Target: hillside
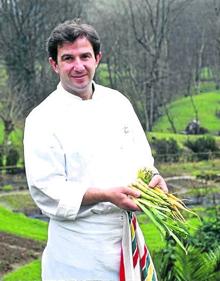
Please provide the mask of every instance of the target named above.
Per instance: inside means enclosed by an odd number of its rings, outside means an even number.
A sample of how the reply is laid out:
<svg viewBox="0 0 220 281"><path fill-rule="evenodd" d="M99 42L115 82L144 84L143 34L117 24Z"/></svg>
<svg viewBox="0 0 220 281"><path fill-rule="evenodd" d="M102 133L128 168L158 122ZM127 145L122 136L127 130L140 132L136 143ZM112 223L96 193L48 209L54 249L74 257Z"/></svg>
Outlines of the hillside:
<svg viewBox="0 0 220 281"><path fill-rule="evenodd" d="M220 131L220 91L212 91L214 92L203 93L199 95L193 97L194 102L198 111L198 115L201 127L208 129L209 133L214 134L218 134ZM190 97L184 97L171 103L168 107L169 112L174 122L177 132L181 132L184 131L188 123L194 119L195 119L195 114L192 103ZM162 115L153 126L153 132L172 132L171 126L166 115Z"/></svg>

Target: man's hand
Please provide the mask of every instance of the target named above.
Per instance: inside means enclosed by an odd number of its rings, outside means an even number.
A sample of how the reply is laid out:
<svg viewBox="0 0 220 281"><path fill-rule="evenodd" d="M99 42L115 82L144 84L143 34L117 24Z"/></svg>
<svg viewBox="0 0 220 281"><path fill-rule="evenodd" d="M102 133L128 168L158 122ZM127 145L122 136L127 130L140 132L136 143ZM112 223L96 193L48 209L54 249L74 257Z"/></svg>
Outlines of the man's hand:
<svg viewBox="0 0 220 281"><path fill-rule="evenodd" d="M163 190L164 192L168 192L167 184L166 183L162 176L158 175L154 175L149 184L149 187L153 187L152 188L157 186Z"/></svg>
<svg viewBox="0 0 220 281"><path fill-rule="evenodd" d="M85 194L83 198L82 205L87 205L94 204L100 202L110 202L114 204L120 208L127 210L136 211L140 211L139 207L135 204L131 197L135 197L136 198L140 196L140 192L132 189L133 188L127 187L113 187L115 188L103 189L105 190L94 188L89 188Z"/></svg>
<svg viewBox="0 0 220 281"><path fill-rule="evenodd" d="M133 197L137 198L140 196L140 192L138 191L136 191L129 187L119 187L115 188L112 188L107 191L106 194L108 201L114 204L120 208L127 210L137 211L141 210L139 208L134 202L131 197Z"/></svg>

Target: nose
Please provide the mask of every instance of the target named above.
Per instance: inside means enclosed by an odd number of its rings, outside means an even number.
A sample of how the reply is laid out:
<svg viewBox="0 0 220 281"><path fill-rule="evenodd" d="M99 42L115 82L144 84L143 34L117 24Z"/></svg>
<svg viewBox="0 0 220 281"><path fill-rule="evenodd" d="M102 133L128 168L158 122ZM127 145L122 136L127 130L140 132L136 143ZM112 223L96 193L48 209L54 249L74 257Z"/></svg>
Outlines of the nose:
<svg viewBox="0 0 220 281"><path fill-rule="evenodd" d="M84 64L83 63L80 59L76 59L73 66L74 71L78 72L82 72L85 68Z"/></svg>

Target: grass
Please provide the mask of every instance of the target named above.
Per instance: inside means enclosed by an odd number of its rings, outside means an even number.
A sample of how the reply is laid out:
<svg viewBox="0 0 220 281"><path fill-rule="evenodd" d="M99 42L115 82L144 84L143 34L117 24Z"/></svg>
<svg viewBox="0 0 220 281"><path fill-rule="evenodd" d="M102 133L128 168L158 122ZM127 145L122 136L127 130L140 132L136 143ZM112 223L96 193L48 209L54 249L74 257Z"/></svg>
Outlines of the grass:
<svg viewBox="0 0 220 281"><path fill-rule="evenodd" d="M188 175L195 176L199 174L207 173L209 170L211 174L212 173L214 172L219 173L220 161L220 159L216 159L212 160L208 160L197 162L187 162L169 163L169 165L166 163L158 163L157 167L162 175L167 176L165 177L175 176Z"/></svg>
<svg viewBox="0 0 220 281"><path fill-rule="evenodd" d="M41 264L40 260L37 260L33 261L20 268L19 268L13 272L7 274L3 277L2 281L40 281L41 279L41 269L40 271Z"/></svg>
<svg viewBox="0 0 220 281"><path fill-rule="evenodd" d="M26 208L36 208L36 205L31 197L29 192L27 191L23 192L18 192L10 194L1 195L0 198L0 204L5 207L11 210L22 210Z"/></svg>
<svg viewBox="0 0 220 281"><path fill-rule="evenodd" d="M161 235L159 231L153 223L149 221L149 220L145 215L141 214L139 215L138 216L138 221L141 229L144 235L146 243L150 251L151 252L158 251L164 248L166 244Z"/></svg>
<svg viewBox="0 0 220 281"><path fill-rule="evenodd" d="M10 210L4 208L4 207L0 206L0 231L16 235L22 237L44 242L47 240L47 223L36 219L31 219L20 213L14 213ZM41 268L40 260L35 260L21 267L14 271L7 274L3 277L2 281L40 281L41 279L40 274L41 276ZM24 199L28 197L23 195L19 196L15 195L6 196L9 198L4 198L7 202L10 207L21 207L23 202L27 207L27 203ZM23 200L20 196L24 196ZM16 204L16 197L18 202ZM2 199L3 195L0 199Z"/></svg>
<svg viewBox="0 0 220 281"><path fill-rule="evenodd" d="M200 94L193 97L195 103L198 110L198 114L201 126L209 130L210 133L215 134L220 130L220 119L216 115L216 110L220 111L220 92L218 91L211 92ZM195 114L193 108L190 97L185 97L175 101L168 106L169 110L172 117L174 121L175 126L178 132L181 132L185 130L187 124L195 118ZM153 132L172 132L172 130L166 115L164 115L156 121L153 127Z"/></svg>
<svg viewBox="0 0 220 281"><path fill-rule="evenodd" d="M47 223L39 220L27 218L26 216L20 213L14 213L11 211L1 206L0 207L0 231L1 231L9 233L26 238L29 238L35 240L42 241L46 241L47 239Z"/></svg>

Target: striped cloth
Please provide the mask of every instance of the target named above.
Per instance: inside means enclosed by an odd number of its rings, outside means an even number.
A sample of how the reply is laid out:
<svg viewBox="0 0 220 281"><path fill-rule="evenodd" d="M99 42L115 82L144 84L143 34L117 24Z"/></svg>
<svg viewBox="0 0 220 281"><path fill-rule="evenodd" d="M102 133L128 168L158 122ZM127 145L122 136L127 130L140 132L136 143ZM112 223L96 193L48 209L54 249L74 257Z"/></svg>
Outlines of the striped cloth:
<svg viewBox="0 0 220 281"><path fill-rule="evenodd" d="M144 238L141 230L140 229L134 212L127 212L127 221L128 223L124 225L123 231L122 246L121 254L120 271L120 281L157 281L156 272L152 260L148 250L145 244Z"/></svg>

